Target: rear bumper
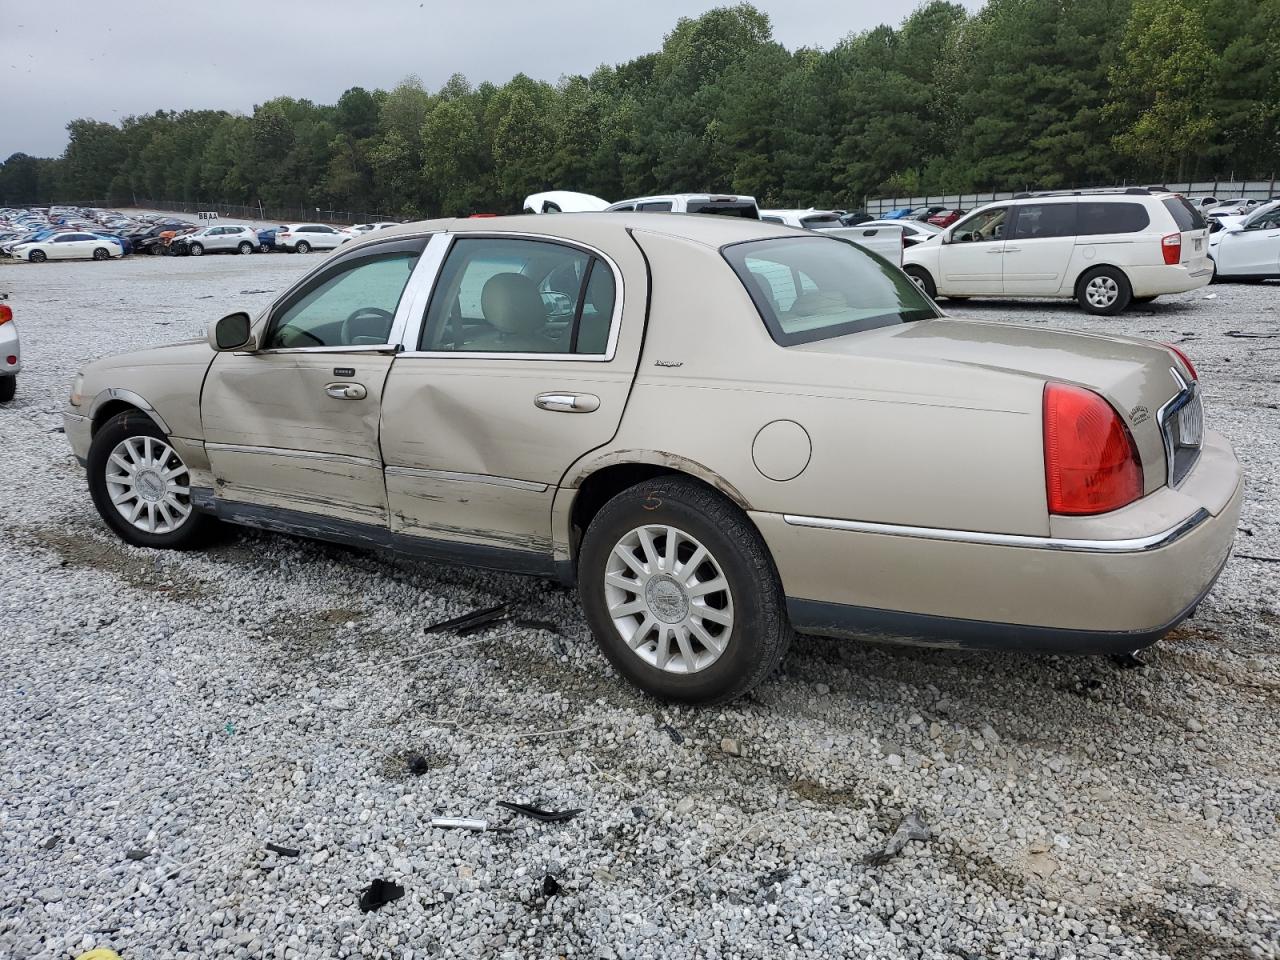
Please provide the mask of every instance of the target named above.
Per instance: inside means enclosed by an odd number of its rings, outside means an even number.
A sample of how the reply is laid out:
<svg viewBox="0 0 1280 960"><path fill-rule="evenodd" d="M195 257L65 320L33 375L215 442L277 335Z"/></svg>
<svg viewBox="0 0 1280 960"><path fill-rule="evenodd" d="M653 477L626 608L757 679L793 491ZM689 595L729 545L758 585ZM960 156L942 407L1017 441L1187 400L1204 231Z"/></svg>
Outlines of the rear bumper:
<svg viewBox="0 0 1280 960"><path fill-rule="evenodd" d="M1194 260L1187 264L1167 265L1132 266L1124 268L1131 284L1133 295L1139 297L1186 292L1198 289L1209 284L1213 275L1213 265L1206 253L1198 260Z"/></svg>
<svg viewBox="0 0 1280 960"><path fill-rule="evenodd" d="M0 326L0 376L14 376L22 369L20 344L16 329L12 321ZM9 363L9 357L15 357L15 362Z"/></svg>
<svg viewBox="0 0 1280 960"><path fill-rule="evenodd" d="M1179 491L1165 488L1108 518L1076 518L1047 537L1017 537L827 520L832 526L809 525L817 519L752 513L775 558L796 629L836 636L870 636L943 645L1089 653L1131 650L1153 642L1187 616L1211 589L1227 559L1234 538L1243 494L1242 474L1229 444L1209 433L1201 459Z"/></svg>

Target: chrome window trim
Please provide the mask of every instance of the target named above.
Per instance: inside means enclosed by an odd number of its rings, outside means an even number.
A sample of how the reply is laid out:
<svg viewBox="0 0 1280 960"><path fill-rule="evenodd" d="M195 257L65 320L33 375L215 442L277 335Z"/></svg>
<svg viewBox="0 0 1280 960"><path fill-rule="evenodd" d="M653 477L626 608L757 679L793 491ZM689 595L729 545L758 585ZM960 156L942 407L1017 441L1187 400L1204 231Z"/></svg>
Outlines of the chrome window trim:
<svg viewBox="0 0 1280 960"><path fill-rule="evenodd" d="M1211 516L1205 508L1199 508L1191 515L1172 527L1143 537L1107 540L1063 538L989 533L792 515L783 515L787 525L891 536L1008 547L1040 549L1073 552L1110 554L1146 552L1168 546L1190 533Z"/></svg>
<svg viewBox="0 0 1280 960"><path fill-rule="evenodd" d="M545 234L510 231L486 231L438 234L431 239L434 245L437 236L445 238L447 245L434 272L421 311L413 315L404 337L405 350L399 357L423 359L542 360L599 363L610 362L615 358L618 341L620 337L622 312L625 299L625 285L622 271L612 257L598 248L582 242ZM608 266L612 273L615 286L615 300L605 352L601 354L584 354L555 352L523 353L480 351L430 351L418 350L426 317L426 310L440 272L457 239L510 239L546 242L577 249L598 258ZM425 260L430 248L422 254Z"/></svg>
<svg viewBox="0 0 1280 960"><path fill-rule="evenodd" d="M487 484L541 493L548 489L548 484L498 476L388 465L385 469L386 475L414 478Z"/></svg>
<svg viewBox="0 0 1280 960"><path fill-rule="evenodd" d="M334 454L317 451L215 442L204 442L206 451L265 455L300 459L323 460L382 469L381 461L372 459L342 454Z"/></svg>

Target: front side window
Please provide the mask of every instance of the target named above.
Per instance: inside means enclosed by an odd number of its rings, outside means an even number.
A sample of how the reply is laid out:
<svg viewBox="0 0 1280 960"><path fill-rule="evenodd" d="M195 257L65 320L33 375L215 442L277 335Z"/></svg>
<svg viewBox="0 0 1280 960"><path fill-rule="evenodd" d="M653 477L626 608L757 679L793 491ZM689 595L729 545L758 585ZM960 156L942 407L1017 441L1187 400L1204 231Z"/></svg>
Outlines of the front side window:
<svg viewBox="0 0 1280 960"><path fill-rule="evenodd" d="M981 211L958 224L951 237L953 242L989 242L1003 239L1009 209L1001 207Z"/></svg>
<svg viewBox="0 0 1280 960"><path fill-rule="evenodd" d="M398 251L349 261L318 277L275 314L264 344L265 350L331 346L381 345L388 342L396 309L420 254L413 251Z"/></svg>
<svg viewBox="0 0 1280 960"><path fill-rule="evenodd" d="M935 307L904 273L882 258L841 239L817 236L760 240L731 245L722 250L725 257L747 289L774 341L784 347L940 316Z"/></svg>
<svg viewBox="0 0 1280 960"><path fill-rule="evenodd" d="M1073 201L1047 204L1028 204L1017 207L1017 217L1012 230L1011 239L1038 239L1075 236L1076 226L1076 205Z"/></svg>
<svg viewBox="0 0 1280 960"><path fill-rule="evenodd" d="M1246 225L1246 229L1273 229L1280 226L1280 206L1274 209L1265 211L1254 216Z"/></svg>
<svg viewBox="0 0 1280 960"><path fill-rule="evenodd" d="M583 250L562 244L524 239L464 237L455 240L443 266L427 310L420 350L476 353L600 355L606 353L616 296L612 270L603 260Z"/></svg>

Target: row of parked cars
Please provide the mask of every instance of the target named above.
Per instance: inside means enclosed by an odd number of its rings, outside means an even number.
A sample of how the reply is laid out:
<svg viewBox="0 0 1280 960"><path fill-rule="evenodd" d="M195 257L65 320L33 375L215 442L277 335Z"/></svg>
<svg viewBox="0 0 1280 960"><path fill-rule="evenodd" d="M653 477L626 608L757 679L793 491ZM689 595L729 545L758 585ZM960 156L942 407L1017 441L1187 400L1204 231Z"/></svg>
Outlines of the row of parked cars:
<svg viewBox="0 0 1280 960"><path fill-rule="evenodd" d="M341 228L315 223L296 223L261 229L239 223L194 223L164 214L125 214L110 210L53 206L48 208L0 209L0 255L37 263L55 259L87 259L106 260L131 254L201 256L207 253L300 252L333 249L352 239L396 224L384 221Z"/></svg>
<svg viewBox="0 0 1280 960"><path fill-rule="evenodd" d="M930 298L1025 297L1073 299L1090 314L1111 315L1165 295L1191 291L1217 280L1254 281L1280 277L1280 201L1191 199L1158 187L1024 193L968 211L938 206L893 209L880 220L837 210L761 210L752 196L683 194L635 198L612 203L588 195L557 191L529 196L523 207L529 213L602 212L694 213L753 218L846 238L895 262Z"/></svg>

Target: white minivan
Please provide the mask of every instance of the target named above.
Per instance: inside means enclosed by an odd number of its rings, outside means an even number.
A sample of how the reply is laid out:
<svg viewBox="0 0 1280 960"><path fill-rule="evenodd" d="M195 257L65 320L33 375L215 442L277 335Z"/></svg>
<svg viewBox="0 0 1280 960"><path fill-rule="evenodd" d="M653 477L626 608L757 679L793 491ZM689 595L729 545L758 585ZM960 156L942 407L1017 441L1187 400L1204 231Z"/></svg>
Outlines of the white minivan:
<svg viewBox="0 0 1280 960"><path fill-rule="evenodd" d="M1214 270L1207 251L1208 230L1201 214L1180 195L1134 188L1118 192L1086 192L1026 194L980 207L939 234L903 251L904 269L928 295L960 299L976 296L1073 298L1089 313L1109 315L1121 312L1132 302L1146 303L1161 295L1190 291L1210 283Z"/></svg>

